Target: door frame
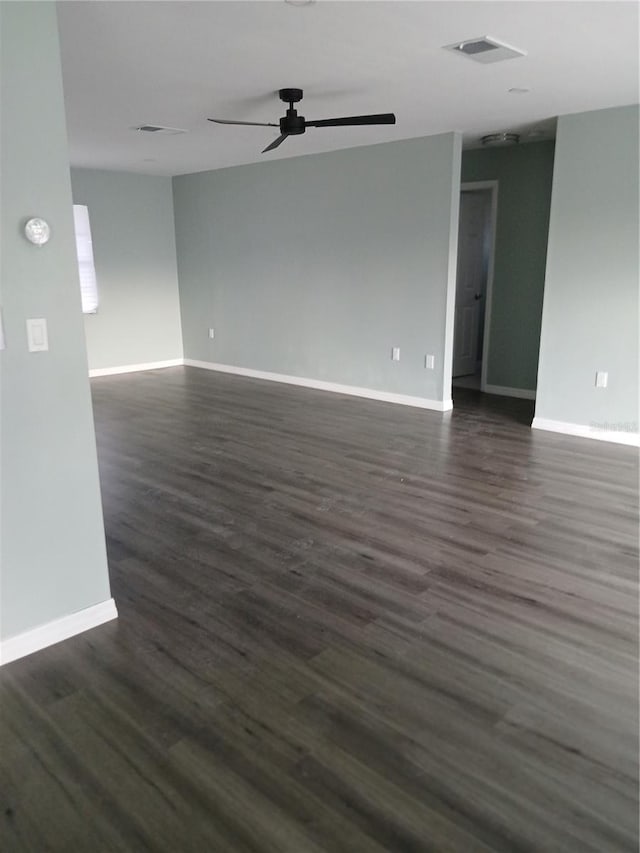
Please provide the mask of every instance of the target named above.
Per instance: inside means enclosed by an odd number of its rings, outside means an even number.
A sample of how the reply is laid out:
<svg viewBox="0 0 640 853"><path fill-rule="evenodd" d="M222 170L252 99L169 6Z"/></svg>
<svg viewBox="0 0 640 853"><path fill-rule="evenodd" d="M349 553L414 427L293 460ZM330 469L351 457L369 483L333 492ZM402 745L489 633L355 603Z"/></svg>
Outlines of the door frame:
<svg viewBox="0 0 640 853"><path fill-rule="evenodd" d="M490 216L491 240L489 254L485 295L483 341L481 373L481 391L485 393L487 385L487 372L490 341L490 326L492 303L495 257L497 221L498 188L499 184L498 180L489 180L485 181L467 182L460 183L460 192L490 190Z"/></svg>

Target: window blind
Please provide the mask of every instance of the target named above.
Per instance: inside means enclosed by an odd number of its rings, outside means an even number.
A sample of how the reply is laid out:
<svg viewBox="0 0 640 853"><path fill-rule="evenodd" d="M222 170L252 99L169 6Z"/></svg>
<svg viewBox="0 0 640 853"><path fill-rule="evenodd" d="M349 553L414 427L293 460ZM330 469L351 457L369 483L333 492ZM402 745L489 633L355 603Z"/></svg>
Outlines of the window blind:
<svg viewBox="0 0 640 853"><path fill-rule="evenodd" d="M81 294L82 308L83 314L96 313L98 306L98 300L97 283L94 263L88 207L84 205L74 205L73 210Z"/></svg>

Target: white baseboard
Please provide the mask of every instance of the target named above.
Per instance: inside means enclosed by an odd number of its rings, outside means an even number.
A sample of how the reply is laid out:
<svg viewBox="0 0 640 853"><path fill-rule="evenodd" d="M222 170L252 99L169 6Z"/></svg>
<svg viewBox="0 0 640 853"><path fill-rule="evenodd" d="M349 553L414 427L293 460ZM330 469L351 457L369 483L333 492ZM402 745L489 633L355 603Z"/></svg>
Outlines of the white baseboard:
<svg viewBox="0 0 640 853"><path fill-rule="evenodd" d="M591 426L542 418L534 417L532 424L532 428L602 441L640 447L640 434L635 432L600 429Z"/></svg>
<svg viewBox="0 0 640 853"><path fill-rule="evenodd" d="M516 398L534 400L536 399L536 394L535 390L524 389L490 384L486 384L483 389L485 393L503 396L507 396Z"/></svg>
<svg viewBox="0 0 640 853"><path fill-rule="evenodd" d="M270 381L294 385L342 394L443 412L451 410L453 406L451 399L442 401L348 385L344 385L326 381L263 371L223 364L208 362L185 358L183 363L188 366Z"/></svg>
<svg viewBox="0 0 640 853"><path fill-rule="evenodd" d="M100 603L14 636L0 641L0 666L28 655L116 618L118 614L114 600L109 599Z"/></svg>
<svg viewBox="0 0 640 853"><path fill-rule="evenodd" d="M183 365L184 361L182 357L168 360L146 363L128 365L106 368L95 368L89 370L89 378L105 376L152 370Z"/></svg>

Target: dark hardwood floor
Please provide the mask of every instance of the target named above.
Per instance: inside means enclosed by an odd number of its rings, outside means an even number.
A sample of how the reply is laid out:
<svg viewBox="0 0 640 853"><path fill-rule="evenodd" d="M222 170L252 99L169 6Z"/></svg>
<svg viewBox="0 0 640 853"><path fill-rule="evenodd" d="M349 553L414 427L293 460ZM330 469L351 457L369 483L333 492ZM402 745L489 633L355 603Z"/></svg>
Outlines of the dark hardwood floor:
<svg viewBox="0 0 640 853"><path fill-rule="evenodd" d="M92 381L112 585L120 619L0 669L0 848L8 853L135 851L277 853L412 851L636 851L638 846L638 452L630 448L529 430L532 403L457 391L451 416L183 367Z"/></svg>

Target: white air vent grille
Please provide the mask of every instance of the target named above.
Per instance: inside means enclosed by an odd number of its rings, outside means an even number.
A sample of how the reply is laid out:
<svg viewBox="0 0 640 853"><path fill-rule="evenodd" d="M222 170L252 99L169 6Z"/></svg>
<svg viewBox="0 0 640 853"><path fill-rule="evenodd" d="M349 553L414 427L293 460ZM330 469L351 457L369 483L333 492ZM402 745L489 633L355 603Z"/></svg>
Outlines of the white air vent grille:
<svg viewBox="0 0 640 853"><path fill-rule="evenodd" d="M148 124L145 124L134 128L138 131L148 133L154 133L166 135L172 135L186 133L187 131L183 129L152 125Z"/></svg>
<svg viewBox="0 0 640 853"><path fill-rule="evenodd" d="M513 47L488 36L484 36L445 46L444 49L463 55L477 62L486 64L501 61L526 55L526 52Z"/></svg>

